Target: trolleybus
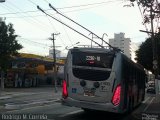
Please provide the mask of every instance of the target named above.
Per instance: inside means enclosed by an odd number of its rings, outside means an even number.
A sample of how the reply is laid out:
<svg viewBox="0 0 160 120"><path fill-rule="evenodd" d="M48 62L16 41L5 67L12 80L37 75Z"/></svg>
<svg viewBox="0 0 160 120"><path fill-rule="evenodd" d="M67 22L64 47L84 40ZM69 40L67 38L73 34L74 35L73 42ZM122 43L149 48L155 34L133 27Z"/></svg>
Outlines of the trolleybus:
<svg viewBox="0 0 160 120"><path fill-rule="evenodd" d="M144 100L145 92L145 85L146 75L144 69L141 65L135 63L121 52L113 50L101 48L73 48L68 51L67 59L64 70L64 75L62 95L62 104L64 105L77 107L81 108L85 110L96 110L112 112L117 113L123 113L134 110L132 109L140 104Z"/></svg>

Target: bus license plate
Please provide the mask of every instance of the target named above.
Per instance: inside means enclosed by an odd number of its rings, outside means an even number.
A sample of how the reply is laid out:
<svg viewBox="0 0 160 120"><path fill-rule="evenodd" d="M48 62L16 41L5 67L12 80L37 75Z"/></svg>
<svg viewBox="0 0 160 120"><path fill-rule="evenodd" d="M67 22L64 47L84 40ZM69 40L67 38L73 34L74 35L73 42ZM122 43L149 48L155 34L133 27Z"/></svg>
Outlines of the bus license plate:
<svg viewBox="0 0 160 120"><path fill-rule="evenodd" d="M94 96L94 91L84 91L84 96Z"/></svg>

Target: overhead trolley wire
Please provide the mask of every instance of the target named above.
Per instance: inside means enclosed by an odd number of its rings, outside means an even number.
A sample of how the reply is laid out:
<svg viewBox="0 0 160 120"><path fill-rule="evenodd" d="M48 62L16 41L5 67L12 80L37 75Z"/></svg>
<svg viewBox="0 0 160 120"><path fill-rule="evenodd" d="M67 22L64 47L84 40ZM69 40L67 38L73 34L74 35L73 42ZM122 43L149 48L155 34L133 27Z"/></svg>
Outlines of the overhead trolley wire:
<svg viewBox="0 0 160 120"><path fill-rule="evenodd" d="M57 31L56 29L48 17L50 16L46 16L49 22L54 30ZM65 46L66 46L61 37L59 36L58 36L60 39L61 43Z"/></svg>
<svg viewBox="0 0 160 120"><path fill-rule="evenodd" d="M102 4L113 3L111 2L123 1L121 0L117 1L119 0L112 0L114 1L101 2L97 3L85 4L73 6L69 6L58 8L56 9L63 9L61 10L65 9L68 9L77 8L91 6ZM16 12L2 13L0 15L2 15L16 14L27 13L31 13L40 12L37 10L32 10L28 11ZM81 9L69 11L66 12L74 12L75 11L87 9L88 8L83 8L85 9ZM30 0L28 0L28 1L37 6L37 4ZM53 9L51 9L46 9L43 11L49 11Z"/></svg>
<svg viewBox="0 0 160 120"><path fill-rule="evenodd" d="M20 38L17 39L20 41L25 41L30 43L31 45L30 41L31 42L34 44L36 44L47 47L49 48L50 46L46 44L41 43L30 40L29 39L20 37Z"/></svg>
<svg viewBox="0 0 160 120"><path fill-rule="evenodd" d="M71 42L72 46L73 44L65 28L64 29L64 25L62 23L62 27L64 31L67 36L68 40ZM63 21L59 18L61 17L58 17L60 21Z"/></svg>
<svg viewBox="0 0 160 120"><path fill-rule="evenodd" d="M31 18L34 20L40 25L44 27L45 27L46 31L48 28L48 31L50 31L47 26L50 26L36 18ZM37 6L38 5L30 0L28 0L28 1ZM20 10L22 11L21 8ZM27 12L26 14L28 14Z"/></svg>
<svg viewBox="0 0 160 120"><path fill-rule="evenodd" d="M102 46L98 43L94 41L90 38L78 31L71 27L65 23L61 21L47 13L42 9L38 6L36 7L41 11L55 20L59 22L69 28L81 35L86 38L92 41L96 44L103 48L105 47Z"/></svg>
<svg viewBox="0 0 160 120"><path fill-rule="evenodd" d="M71 40L70 39L65 29L63 28L65 32L66 33L68 38L72 45L73 45ZM38 5L30 0L27 0L30 2L37 6ZM52 27L53 25L53 23L52 25L49 19L48 19L51 25ZM46 0L44 1L48 3ZM60 39L62 43L63 43L61 39Z"/></svg>
<svg viewBox="0 0 160 120"><path fill-rule="evenodd" d="M57 31L56 29L52 23L49 18L49 16L47 16L47 18L53 29L55 29ZM65 44L62 40L60 36L59 37L60 39L62 44L65 46L67 46ZM48 4L49 2L47 0L43 0ZM68 39L70 40L69 37ZM68 37L68 34L67 35Z"/></svg>
<svg viewBox="0 0 160 120"><path fill-rule="evenodd" d="M34 23L36 22L35 21L26 19L24 19L24 15L20 15L19 14L17 15L21 17L22 16L23 20L27 21L26 22L31 24L37 27L38 27L45 32L47 32L47 33L49 32L45 30L47 29L44 29L38 25ZM5 8L9 11L14 11L16 10L10 7L5 4L1 4L4 5ZM13 4L9 2L10 4L10 6L11 4L13 8L13 6L16 7L19 11L21 11L17 8L18 7Z"/></svg>
<svg viewBox="0 0 160 120"><path fill-rule="evenodd" d="M49 2L47 0L43 0L48 4Z"/></svg>
<svg viewBox="0 0 160 120"><path fill-rule="evenodd" d="M57 13L67 19L81 27L89 32L94 35L98 38L100 39L105 43L111 48L116 49L116 48L112 46L104 40L102 40L104 39L100 37L96 34L91 31L85 27L76 22L68 17L59 12L59 11L50 4L49 5L50 9L51 8ZM93 41L93 40L92 39L92 41ZM95 41L94 40L94 42L95 42Z"/></svg>

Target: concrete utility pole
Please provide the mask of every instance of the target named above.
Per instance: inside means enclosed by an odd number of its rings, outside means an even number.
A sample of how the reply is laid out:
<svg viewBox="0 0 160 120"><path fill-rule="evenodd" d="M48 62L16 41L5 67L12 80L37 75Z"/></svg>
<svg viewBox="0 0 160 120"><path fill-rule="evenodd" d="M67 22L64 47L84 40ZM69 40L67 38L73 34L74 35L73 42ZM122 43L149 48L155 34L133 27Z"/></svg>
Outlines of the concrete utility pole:
<svg viewBox="0 0 160 120"><path fill-rule="evenodd" d="M152 57L153 60L152 62L153 64L153 69L155 77L156 79L158 76L158 71L159 73L158 68L158 61L157 46L157 42L155 38L154 38L156 33L154 33L154 29L153 22L155 14L153 14L160 11L154 11L153 7L153 3L151 2L149 6L150 10L149 9L150 14L149 15L150 17L151 31L152 32L140 30L141 32L150 33L151 34L152 46L153 59Z"/></svg>
<svg viewBox="0 0 160 120"><path fill-rule="evenodd" d="M52 37L54 37L49 39L52 40L53 44L53 52L54 66L54 83L55 89L55 93L57 93L57 77L56 64L56 59L55 46L55 35L59 35L61 33L54 33L53 32Z"/></svg>
<svg viewBox="0 0 160 120"><path fill-rule="evenodd" d="M158 76L158 62L157 49L157 43L155 38L154 40L154 30L153 21L154 17L153 12L154 12L153 8L153 4L152 3L150 7L150 11L151 25L151 37L152 43L153 49L152 47L153 51L153 68L155 76L156 79Z"/></svg>
<svg viewBox="0 0 160 120"><path fill-rule="evenodd" d="M1 72L0 70L1 77L0 75L1 81L0 79L1 85L1 90L4 90L4 72L3 71ZM5 0L0 0L0 3L5 2ZM2 19L0 16L0 24L1 26ZM1 91L0 94L1 96Z"/></svg>

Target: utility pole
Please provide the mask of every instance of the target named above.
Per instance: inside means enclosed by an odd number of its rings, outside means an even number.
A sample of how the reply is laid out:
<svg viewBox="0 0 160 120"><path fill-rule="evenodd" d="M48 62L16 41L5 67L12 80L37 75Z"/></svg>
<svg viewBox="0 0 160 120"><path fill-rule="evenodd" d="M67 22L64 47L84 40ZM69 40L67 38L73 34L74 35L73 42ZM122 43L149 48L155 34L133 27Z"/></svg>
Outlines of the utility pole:
<svg viewBox="0 0 160 120"><path fill-rule="evenodd" d="M55 46L55 36L61 34L59 33L54 33L53 32L52 37L54 37L49 39L52 40L53 44L53 55L54 63L53 61L54 67L54 83L55 89L55 93L57 93L57 76L56 63L56 59Z"/></svg>
<svg viewBox="0 0 160 120"><path fill-rule="evenodd" d="M1 84L0 88L1 90L0 91L1 91L4 90L4 72L2 72L4 71L0 72L0 76L1 74L0 79L1 77L0 84ZM0 25L1 27L2 18L0 16ZM0 3L5 2L5 0L0 0ZM0 96L1 96L1 92L0 92Z"/></svg>
<svg viewBox="0 0 160 120"><path fill-rule="evenodd" d="M158 76L158 61L157 46L157 42L155 38L154 38L156 33L154 33L154 29L153 22L155 15L155 13L160 13L159 11L155 11L153 7L154 7L154 3L155 2L151 1L143 5L146 6L148 8L148 12L150 12L149 15L150 17L151 31L146 31L140 30L141 32L150 33L151 35L152 47L153 59L152 57L153 62L152 60L153 66L153 72L155 76L156 79ZM136 0L132 0L134 1Z"/></svg>
<svg viewBox="0 0 160 120"><path fill-rule="evenodd" d="M154 17L153 12L154 12L153 8L153 4L151 1L150 10L151 26L151 37L152 43L153 49L152 47L153 51L153 68L155 76L156 79L158 76L158 62L157 59L158 61L157 56L158 58L157 53L157 43L155 38L154 40L154 30L153 21Z"/></svg>

